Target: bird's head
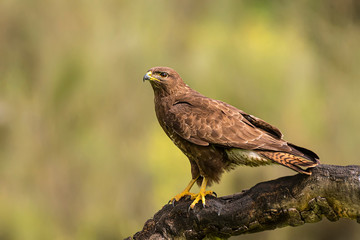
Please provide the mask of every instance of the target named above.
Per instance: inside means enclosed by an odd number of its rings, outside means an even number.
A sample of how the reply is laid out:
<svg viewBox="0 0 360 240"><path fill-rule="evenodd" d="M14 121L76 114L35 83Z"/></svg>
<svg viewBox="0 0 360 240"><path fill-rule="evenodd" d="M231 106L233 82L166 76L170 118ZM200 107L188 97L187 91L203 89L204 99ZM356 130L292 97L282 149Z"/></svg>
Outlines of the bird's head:
<svg viewBox="0 0 360 240"><path fill-rule="evenodd" d="M175 90L185 85L179 74L174 70L170 68L166 67L153 67L147 71L143 78L143 81L148 80L151 84L154 90L155 91L162 90L168 93L170 93Z"/></svg>

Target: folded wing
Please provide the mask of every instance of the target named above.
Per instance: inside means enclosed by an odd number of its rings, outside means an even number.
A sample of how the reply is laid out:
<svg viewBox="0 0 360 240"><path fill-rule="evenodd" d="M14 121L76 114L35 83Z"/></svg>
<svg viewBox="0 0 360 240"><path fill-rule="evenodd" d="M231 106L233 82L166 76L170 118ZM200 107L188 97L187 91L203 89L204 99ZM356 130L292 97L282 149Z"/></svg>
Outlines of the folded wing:
<svg viewBox="0 0 360 240"><path fill-rule="evenodd" d="M289 143L283 140L281 132L275 127L256 117L249 115L234 107L221 101L213 100L199 94L189 97L185 97L173 105L167 114L166 123L169 127L173 128L179 136L195 144L202 146L207 146L211 144L228 148L238 148L247 150L276 151L291 153L292 155L304 157L312 161L316 161L317 155L311 151Z"/></svg>

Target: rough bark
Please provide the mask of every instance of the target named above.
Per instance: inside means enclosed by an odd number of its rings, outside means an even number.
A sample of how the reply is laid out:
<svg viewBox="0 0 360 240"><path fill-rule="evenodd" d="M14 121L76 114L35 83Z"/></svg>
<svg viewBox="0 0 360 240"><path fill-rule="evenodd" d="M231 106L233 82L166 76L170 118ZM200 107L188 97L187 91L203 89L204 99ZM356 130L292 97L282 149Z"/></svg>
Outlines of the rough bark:
<svg viewBox="0 0 360 240"><path fill-rule="evenodd" d="M238 194L216 198L208 195L205 209L198 203L193 210L188 210L192 200L186 197L173 205L169 204L165 206L146 222L143 229L128 239L172 239L176 238L195 239L218 237L226 239L232 236L263 231L288 226L298 226L308 223L314 223L320 221L324 216L331 221L336 221L341 218L356 219L360 224L360 166L346 166L320 165L313 169L311 176L298 174L293 176L284 177L271 181L259 183L250 189Z"/></svg>

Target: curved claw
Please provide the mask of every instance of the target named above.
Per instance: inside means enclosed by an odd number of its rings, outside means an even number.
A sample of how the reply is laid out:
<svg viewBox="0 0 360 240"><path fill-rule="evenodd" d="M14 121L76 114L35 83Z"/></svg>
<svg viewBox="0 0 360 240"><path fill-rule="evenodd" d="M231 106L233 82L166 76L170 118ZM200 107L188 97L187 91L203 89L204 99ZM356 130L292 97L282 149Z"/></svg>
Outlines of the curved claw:
<svg viewBox="0 0 360 240"><path fill-rule="evenodd" d="M217 193L213 191L212 194L213 196L217 197Z"/></svg>
<svg viewBox="0 0 360 240"><path fill-rule="evenodd" d="M172 203L173 207L175 204L175 202L179 201L182 198L186 196L190 196L192 200L193 198L196 194L188 192L189 191L183 191L182 193L178 194L169 200L168 204Z"/></svg>
<svg viewBox="0 0 360 240"><path fill-rule="evenodd" d="M174 199L176 198L175 197L171 199L168 201L168 204L173 204L171 205L175 206L175 201L178 201Z"/></svg>
<svg viewBox="0 0 360 240"><path fill-rule="evenodd" d="M168 204L172 203L173 207L174 206L176 201L179 201L182 197L186 196L190 196L192 199L194 195L197 195L193 193L191 193L189 192L192 187L196 181L197 179L198 178L193 178L188 185L183 191L183 192L180 193L175 196L169 200Z"/></svg>
<svg viewBox="0 0 360 240"><path fill-rule="evenodd" d="M188 213L194 208L191 208L191 204L188 208Z"/></svg>

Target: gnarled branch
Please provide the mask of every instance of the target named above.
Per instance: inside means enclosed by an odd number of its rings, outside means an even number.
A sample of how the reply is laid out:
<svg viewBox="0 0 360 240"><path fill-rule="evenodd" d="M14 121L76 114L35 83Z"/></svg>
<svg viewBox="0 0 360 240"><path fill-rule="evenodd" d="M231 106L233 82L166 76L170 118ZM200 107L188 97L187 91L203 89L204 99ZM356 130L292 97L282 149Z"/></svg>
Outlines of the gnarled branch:
<svg viewBox="0 0 360 240"><path fill-rule="evenodd" d="M192 200L186 197L173 205L166 205L150 219L145 224L143 230L128 239L171 239L175 238L200 239L207 237L213 237L228 238L235 235L258 232L288 226L297 226L307 223L312 223L320 221L323 215L331 221L336 221L340 218L356 219L360 224L360 166L346 166L320 165L312 170L313 175L309 176L299 174L257 184L249 190L234 195L217 198L208 196L205 209L198 203L193 210L188 210Z"/></svg>

